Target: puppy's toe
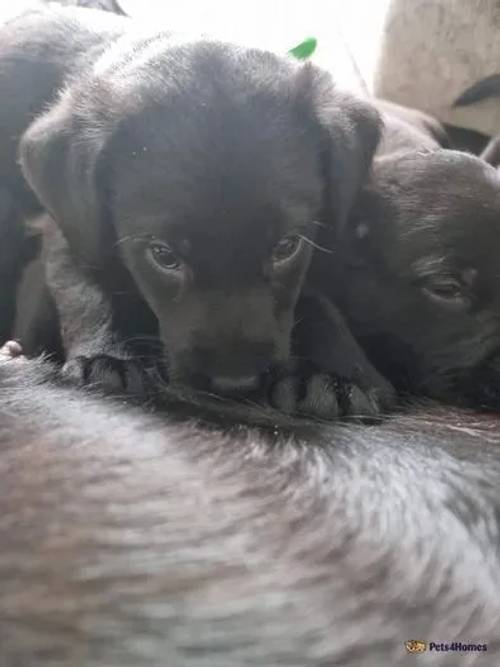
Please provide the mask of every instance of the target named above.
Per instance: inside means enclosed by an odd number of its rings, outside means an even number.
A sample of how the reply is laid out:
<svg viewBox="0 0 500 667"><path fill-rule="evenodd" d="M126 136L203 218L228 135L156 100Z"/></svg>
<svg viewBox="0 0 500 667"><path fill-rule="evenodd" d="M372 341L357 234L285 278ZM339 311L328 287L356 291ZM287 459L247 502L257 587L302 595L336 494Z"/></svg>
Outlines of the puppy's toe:
<svg viewBox="0 0 500 667"><path fill-rule="evenodd" d="M343 414L346 416L368 421L375 420L380 417L381 409L378 401L373 392L365 392L356 385L346 383L340 388L339 395L339 399Z"/></svg>
<svg viewBox="0 0 500 667"><path fill-rule="evenodd" d="M297 408L299 388L299 380L294 375L287 375L277 380L270 390L270 402L273 407L287 413L291 413L295 412Z"/></svg>
<svg viewBox="0 0 500 667"><path fill-rule="evenodd" d="M369 400L376 405L379 411L388 411L395 407L397 399L396 391L390 383L381 376L375 381L366 385L361 385L361 389L365 392Z"/></svg>
<svg viewBox="0 0 500 667"><path fill-rule="evenodd" d="M124 387L127 393L137 395L145 395L149 393L151 383L145 370L136 362L128 360L129 361L123 362L122 372L122 376L124 379Z"/></svg>
<svg viewBox="0 0 500 667"><path fill-rule="evenodd" d="M92 385L109 392L142 395L146 394L148 389L147 375L134 360L117 358L109 355L97 355L93 357L78 356L68 361L64 366L62 371L65 378L80 385Z"/></svg>
<svg viewBox="0 0 500 667"><path fill-rule="evenodd" d="M270 402L273 407L287 413L325 420L335 420L345 417L371 423L379 419L383 411L388 409L392 403L394 395L391 389L382 384L374 386L369 384L361 387L355 382L339 377L334 374L314 370L308 365L289 370L287 374L277 380L271 388L270 395Z"/></svg>
<svg viewBox="0 0 500 667"><path fill-rule="evenodd" d="M63 379L76 384L81 385L85 384L89 359L83 356L78 356L67 361L62 368L61 372Z"/></svg>
<svg viewBox="0 0 500 667"><path fill-rule="evenodd" d="M337 419L339 415L339 406L336 394L337 390L335 382L327 373L318 373L308 377L305 373L295 372L278 379L272 387L270 394L270 404L281 411L290 414L298 414L309 417L315 417L321 419Z"/></svg>
<svg viewBox="0 0 500 667"><path fill-rule="evenodd" d="M337 419L339 416L339 405L337 399L337 391L336 384L327 373L319 373L313 375L306 384L304 398L298 403L298 410L302 413L321 419Z"/></svg>
<svg viewBox="0 0 500 667"><path fill-rule="evenodd" d="M86 383L94 385L111 392L122 392L127 390L126 362L106 355L100 355L90 360L90 363L87 370Z"/></svg>

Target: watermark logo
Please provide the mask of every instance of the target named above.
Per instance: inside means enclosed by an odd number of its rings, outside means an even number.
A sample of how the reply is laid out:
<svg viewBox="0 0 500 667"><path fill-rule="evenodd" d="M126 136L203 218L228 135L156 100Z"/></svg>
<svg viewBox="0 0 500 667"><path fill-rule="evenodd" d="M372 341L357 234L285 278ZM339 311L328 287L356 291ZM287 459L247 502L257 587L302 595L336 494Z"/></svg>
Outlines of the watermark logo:
<svg viewBox="0 0 500 667"><path fill-rule="evenodd" d="M456 642L447 643L430 641L429 642L414 639L403 642L407 652L413 654L427 652L425 651L434 652L485 652L488 648L487 644L468 643Z"/></svg>
<svg viewBox="0 0 500 667"><path fill-rule="evenodd" d="M413 640L409 640L405 641L405 647L408 653L421 653L427 651L427 642L419 640Z"/></svg>

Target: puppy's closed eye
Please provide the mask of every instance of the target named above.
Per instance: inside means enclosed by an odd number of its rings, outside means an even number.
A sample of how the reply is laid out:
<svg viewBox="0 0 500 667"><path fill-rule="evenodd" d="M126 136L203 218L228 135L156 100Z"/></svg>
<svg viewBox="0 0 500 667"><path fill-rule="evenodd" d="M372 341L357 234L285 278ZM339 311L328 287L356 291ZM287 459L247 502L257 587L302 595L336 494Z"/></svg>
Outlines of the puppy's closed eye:
<svg viewBox="0 0 500 667"><path fill-rule="evenodd" d="M422 285L422 290L425 295L435 303L441 306L459 309L466 309L470 304L470 295L466 286L456 278L451 277L431 276L426 279Z"/></svg>
<svg viewBox="0 0 500 667"><path fill-rule="evenodd" d="M441 307L464 310L470 307L474 296L473 290L478 274L477 270L471 267L460 270L453 265L451 258L442 255L422 258L414 265L416 276L416 283L424 295L435 304Z"/></svg>

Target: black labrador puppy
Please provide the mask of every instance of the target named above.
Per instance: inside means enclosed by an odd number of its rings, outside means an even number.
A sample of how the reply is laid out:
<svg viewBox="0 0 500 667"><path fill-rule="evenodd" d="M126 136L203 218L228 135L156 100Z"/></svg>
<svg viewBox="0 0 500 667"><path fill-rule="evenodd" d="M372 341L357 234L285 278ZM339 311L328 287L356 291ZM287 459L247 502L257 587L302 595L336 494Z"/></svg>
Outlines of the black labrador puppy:
<svg viewBox="0 0 500 667"><path fill-rule="evenodd" d="M330 294L341 307L352 329L374 363L399 389L425 394L441 399L500 408L500 274L498 270L498 254L500 250L500 178L498 172L483 159L455 151L442 149L436 140L436 134L410 123L404 131L408 118L394 117L394 108L386 117L387 129L374 165L371 180L360 197L332 265L336 278L332 280Z"/></svg>
<svg viewBox="0 0 500 667"><path fill-rule="evenodd" d="M314 67L268 53L214 42L179 42L163 33L136 33L129 20L101 13L94 29L94 12L62 11L33 14L6 26L0 48L0 92L12 100L6 121L28 124L26 100L41 112L20 138L19 153L25 179L55 222L45 253L49 288L58 313L67 373L89 383L100 379L133 391L142 385L150 351L151 337L164 345L169 382L229 396L250 396L273 369L286 367L290 359L291 333L297 317L295 308L324 225L339 229L344 224L352 201L365 179L379 136L379 116L371 106L335 89L329 75ZM391 393L373 368L365 385L378 397ZM34 103L24 87L27 78L50 82ZM346 404L351 404L351 386L363 355L360 350L350 365L351 376L336 379L348 384ZM32 65L43 55L41 71ZM346 411L357 412L357 401ZM3 162L12 167L11 154Z"/></svg>
<svg viewBox="0 0 500 667"><path fill-rule="evenodd" d="M51 383L52 371L34 361L13 360L0 365L0 544L0 633L3 665L72 666L76 663L96 667L182 665L186 667L252 665L343 666L408 666L409 640L427 641L425 664L444 666L498 665L500 613L500 443L497 418L435 409L390 420L377 427L304 426L300 435L275 435L228 420L224 426L214 424L191 408L192 419L176 417L175 410L157 416Z"/></svg>

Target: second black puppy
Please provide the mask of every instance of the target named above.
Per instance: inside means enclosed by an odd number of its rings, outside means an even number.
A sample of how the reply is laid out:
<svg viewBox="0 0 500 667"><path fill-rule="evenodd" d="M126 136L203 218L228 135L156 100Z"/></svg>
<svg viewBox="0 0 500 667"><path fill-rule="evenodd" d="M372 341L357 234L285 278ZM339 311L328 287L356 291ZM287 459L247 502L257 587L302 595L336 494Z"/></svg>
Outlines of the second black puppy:
<svg viewBox="0 0 500 667"><path fill-rule="evenodd" d="M372 177L355 206L332 268L341 272L333 282L331 296L338 303L357 337L375 365L399 389L455 403L500 409L500 275L498 269L498 255L500 247L500 174L484 158L494 163L495 147L493 143L482 158L452 150L442 149L436 140L435 122L429 119L425 127L407 119L426 116L407 109L404 118L394 116L393 106L380 152L374 162Z"/></svg>
<svg viewBox="0 0 500 667"><path fill-rule="evenodd" d="M20 143L21 165L28 182L63 234L54 234L48 247L48 280L59 314L68 370L87 381L110 379L127 388L141 380L131 360L136 339L159 334L167 357L169 381L221 394L244 395L254 391L271 368L288 363L295 309L324 220L341 227L365 177L379 137L379 116L370 106L335 90L328 74L269 53L212 42L177 43L164 34L135 35L129 23L122 18L123 34L99 32L103 54L73 74L65 89L27 130ZM27 50L34 39L45 44L45 59L60 61L61 41L69 53L79 22L62 12L41 17L30 33L22 29ZM55 25L61 38L52 50ZM5 47L0 58L9 58ZM1 81L3 91L10 82Z"/></svg>

